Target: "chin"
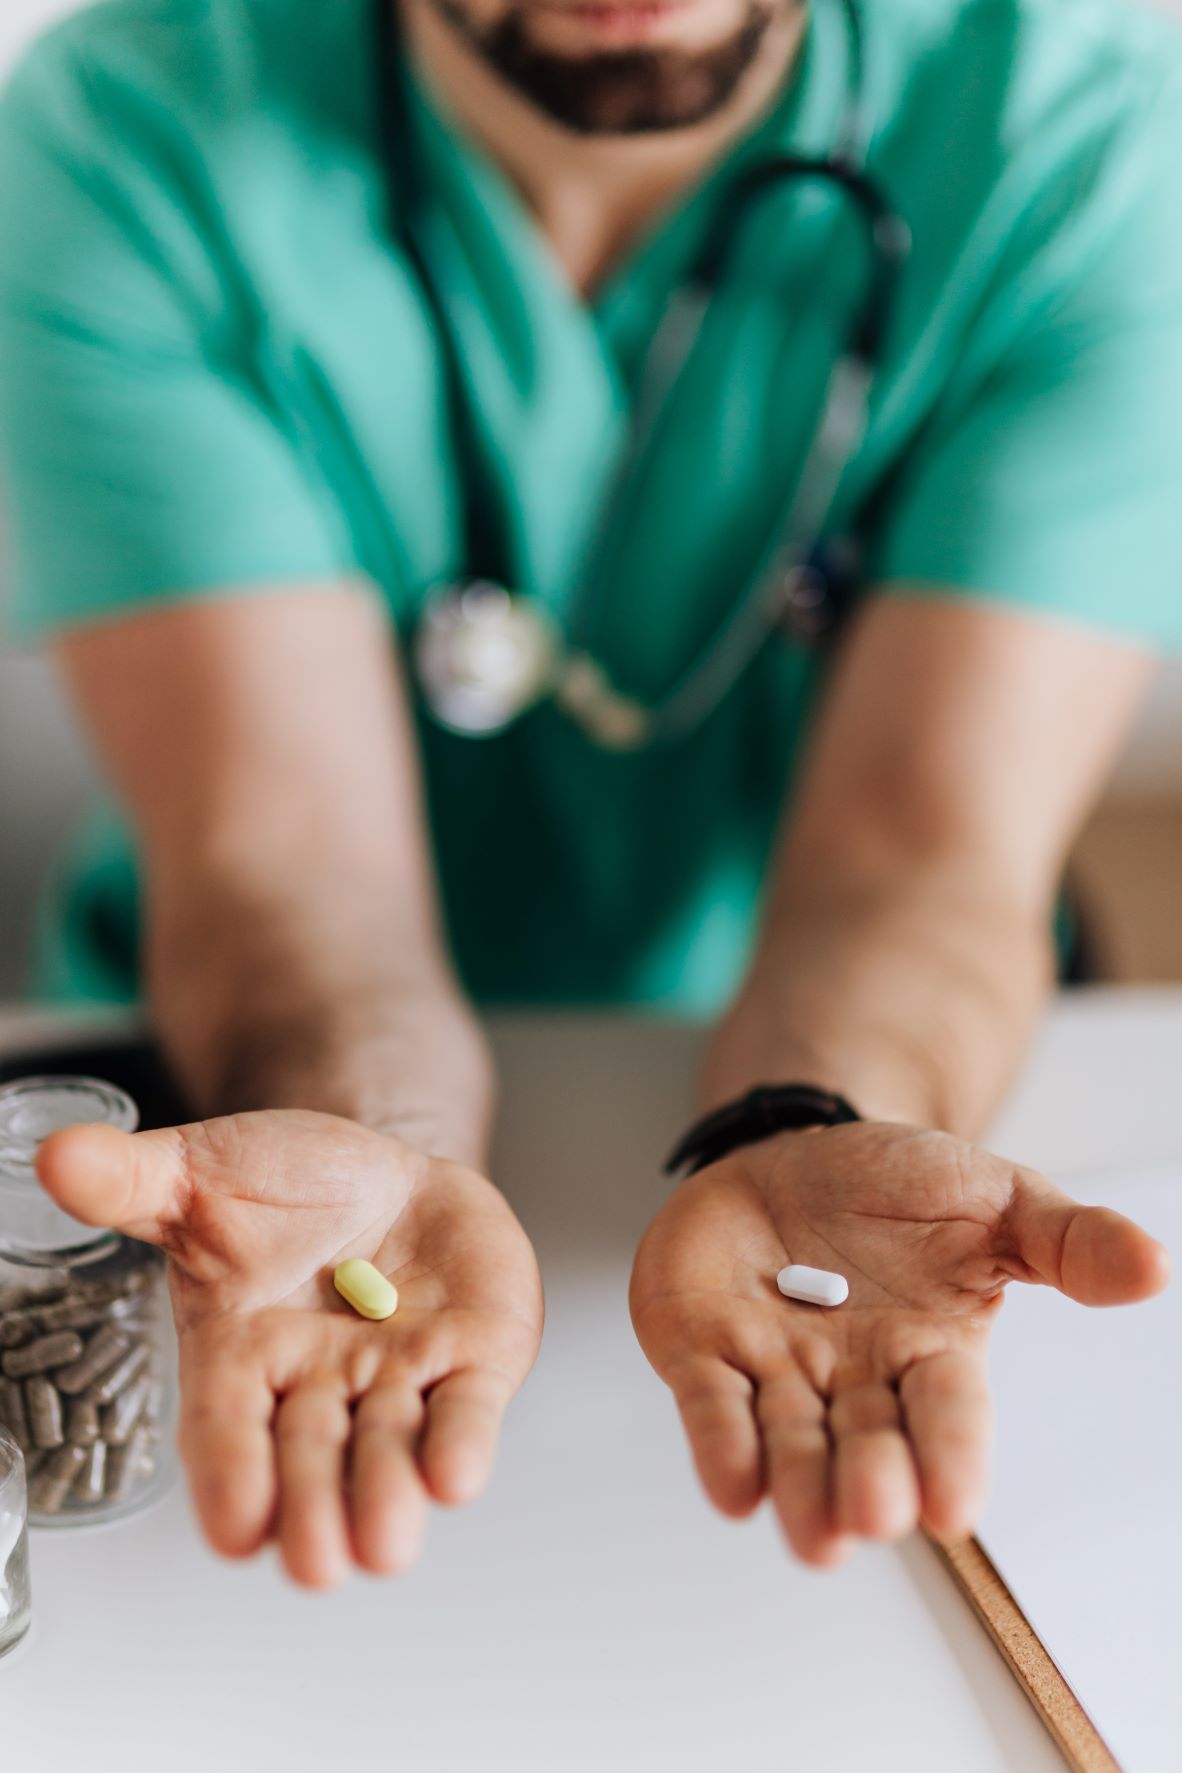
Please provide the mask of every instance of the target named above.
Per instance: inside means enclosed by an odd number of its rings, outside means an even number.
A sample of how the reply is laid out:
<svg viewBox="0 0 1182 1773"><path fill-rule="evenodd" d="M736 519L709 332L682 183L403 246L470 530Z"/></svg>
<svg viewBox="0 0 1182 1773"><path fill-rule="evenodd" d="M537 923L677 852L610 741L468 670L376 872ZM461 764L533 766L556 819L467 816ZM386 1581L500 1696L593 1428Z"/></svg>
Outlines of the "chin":
<svg viewBox="0 0 1182 1773"><path fill-rule="evenodd" d="M510 0L490 16L469 0L433 0L438 9L498 77L541 112L566 129L581 135L634 135L690 128L713 116L728 103L757 56L776 7L776 0L565 0Z"/></svg>

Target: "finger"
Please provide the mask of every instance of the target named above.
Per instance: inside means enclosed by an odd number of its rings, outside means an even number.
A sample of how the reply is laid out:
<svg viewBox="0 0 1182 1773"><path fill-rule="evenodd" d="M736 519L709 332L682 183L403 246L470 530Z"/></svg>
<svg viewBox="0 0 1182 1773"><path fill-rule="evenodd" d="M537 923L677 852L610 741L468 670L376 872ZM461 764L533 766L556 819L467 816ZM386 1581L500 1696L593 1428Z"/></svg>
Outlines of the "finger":
<svg viewBox="0 0 1182 1773"><path fill-rule="evenodd" d="M954 1539L966 1536L973 1528L983 1506L987 1485L992 1413L982 1357L948 1350L915 1363L903 1376L898 1389L905 1423L919 1472L923 1524L938 1538Z"/></svg>
<svg viewBox="0 0 1182 1773"><path fill-rule="evenodd" d="M270 1529L277 1495L275 1460L271 1428L274 1396L262 1376L220 1363L186 1365L183 1375L179 1442L197 1518L211 1546L227 1558L249 1557L261 1547Z"/></svg>
<svg viewBox="0 0 1182 1773"><path fill-rule="evenodd" d="M834 1444L833 1463L834 1517L841 1531L872 1539L895 1540L914 1530L920 1511L920 1488L912 1454L903 1435L898 1399L891 1387L883 1383L867 1383L842 1390L831 1403L829 1421Z"/></svg>
<svg viewBox="0 0 1182 1773"><path fill-rule="evenodd" d="M836 1529L831 1502L831 1453L824 1400L798 1369L789 1369L760 1383L757 1396L757 1414L763 1432L769 1492L791 1548L804 1561L819 1567L833 1566L845 1557L850 1542Z"/></svg>
<svg viewBox="0 0 1182 1773"><path fill-rule="evenodd" d="M685 1364L671 1376L674 1393L699 1478L711 1502L725 1514L738 1518L751 1513L764 1493L763 1445L754 1407L754 1386L748 1377L724 1361L710 1358Z"/></svg>
<svg viewBox="0 0 1182 1773"><path fill-rule="evenodd" d="M60 1207L85 1223L119 1229L143 1241L161 1242L167 1226L182 1216L188 1190L183 1131L175 1128L131 1134L104 1124L74 1126L49 1135L40 1145L35 1159L38 1178Z"/></svg>
<svg viewBox="0 0 1182 1773"><path fill-rule="evenodd" d="M427 1498L416 1460L416 1449L422 1427L423 1405L418 1385L405 1375L381 1380L363 1398L355 1411L351 1449L350 1502L353 1543L358 1562L375 1574L397 1574L410 1567L419 1553L425 1527Z"/></svg>
<svg viewBox="0 0 1182 1773"><path fill-rule="evenodd" d="M330 1587L342 1579L350 1563L350 1546L344 1494L345 1450L352 1424L345 1387L338 1378L305 1379L281 1400L275 1419L275 1444L278 1484L277 1534L283 1563L294 1580L308 1587Z"/></svg>
<svg viewBox="0 0 1182 1773"><path fill-rule="evenodd" d="M1125 1216L1105 1207L1082 1207L1037 1172L1017 1170L1012 1196L1002 1221L1003 1255L1012 1257L1037 1280L1053 1286L1080 1303L1097 1306L1135 1302L1161 1291L1169 1279L1169 1257L1163 1246Z"/></svg>
<svg viewBox="0 0 1182 1773"><path fill-rule="evenodd" d="M487 1369L457 1372L436 1384L427 1397L426 1423L419 1454L419 1465L429 1489L440 1503L461 1504L471 1501L485 1488L492 1471L502 1420L514 1387L504 1375Z"/></svg>

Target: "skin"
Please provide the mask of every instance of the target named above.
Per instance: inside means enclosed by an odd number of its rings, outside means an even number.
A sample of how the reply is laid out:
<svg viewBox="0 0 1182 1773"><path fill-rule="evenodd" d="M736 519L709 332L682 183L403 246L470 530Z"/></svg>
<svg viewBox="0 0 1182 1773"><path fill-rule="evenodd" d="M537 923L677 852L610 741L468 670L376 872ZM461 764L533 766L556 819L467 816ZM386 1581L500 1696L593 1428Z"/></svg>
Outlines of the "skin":
<svg viewBox="0 0 1182 1773"><path fill-rule="evenodd" d="M700 180L733 143L749 131L779 93L800 45L806 12L795 0L775 0L769 7L771 21L759 55L727 105L693 127L642 134L585 136L570 133L498 78L474 50L468 36L451 27L433 0L406 0L405 32L422 78L448 112L483 146L521 193L553 255L577 294L588 296L661 216ZM473 31L489 30L516 11L528 43L539 49L584 61L606 52L602 33L575 5L529 2L516 9L505 0L455 0L455 10L466 15ZM615 27L609 47L709 53L739 29L746 15L746 0L686 0L657 22Z"/></svg>
<svg viewBox="0 0 1182 1773"><path fill-rule="evenodd" d="M372 595L358 587L324 586L189 604L80 633L61 644L58 658L136 825L147 864L146 966L154 1021L192 1100L209 1118L173 1133L121 1136L86 1128L44 1143L38 1165L46 1187L82 1219L128 1228L166 1248L181 1346L182 1450L200 1522L215 1550L244 1556L273 1536L295 1581L322 1588L340 1579L350 1561L370 1570L404 1570L419 1548L424 1501L465 1501L487 1476L501 1410L532 1364L542 1329L541 1284L532 1248L487 1174L494 1083L485 1038L459 993L441 942L409 731L388 635ZM331 1268L352 1254L374 1261L401 1289L400 1311L385 1325L363 1323L331 1289ZM346 1498L344 1443L372 1421L364 1485ZM454 1456L431 1453L430 1420L445 1407ZM236 1421L242 1433L234 1477L224 1461Z"/></svg>
<svg viewBox="0 0 1182 1773"><path fill-rule="evenodd" d="M461 1501L486 1477L503 1405L529 1369L541 1330L541 1289L532 1250L487 1172L496 1086L485 1035L458 987L443 939L405 691L384 614L364 584L311 584L217 592L80 630L57 645L59 666L136 830L146 876L145 961L153 1017L202 1122L159 1135L76 1129L48 1141L39 1160L46 1187L78 1216L150 1237L167 1249L182 1350L183 1450L201 1523L216 1549L243 1556L274 1536L296 1581L328 1585L348 1567L404 1569L418 1545L426 1500ZM1045 1182L975 1146L1022 1054L1052 977L1048 935L1053 897L1072 838L1112 762L1147 676L1143 657L1102 634L899 586L870 596L842 651L784 828L751 974L711 1041L699 1091L703 1109L772 1078L814 1081L848 1094L869 1118L865 1127L767 1140L676 1188L639 1249L630 1296L638 1335L656 1370L675 1390L706 1491L726 1513L745 1513L769 1488L793 1548L812 1563L834 1562L854 1538L897 1538L921 1519L938 1533L962 1532L980 1506L988 1437L983 1348L1008 1279L1050 1283L1092 1304L1144 1297L1165 1282L1165 1254L1118 1216L1077 1212ZM787 76L801 21L784 8L732 102L704 124L647 138L574 138L503 85L425 0L408 0L408 33L423 76L515 181L574 290L585 294L758 115ZM403 1290L396 1318L375 1327L349 1315L329 1284L334 1262L354 1253L377 1261ZM829 1315L779 1299L773 1276L789 1258L843 1269L851 1302ZM689 0L658 25L663 46L713 45L739 22L741 0ZM576 8L528 5L523 23L545 46L576 57L600 52L598 27ZM504 11L501 0L469 0L483 21Z"/></svg>
<svg viewBox="0 0 1182 1773"><path fill-rule="evenodd" d="M1009 1280L1051 1285L1088 1305L1132 1302L1155 1294L1169 1278L1165 1250L1118 1214L1080 1209L1042 1177L976 1146L1024 1050L1052 977L1051 908L1072 836L1106 769L1145 679L1145 659L1102 636L998 609L893 596L868 606L834 675L770 886L765 926L747 983L709 1046L699 1092L706 1108L772 1078L810 1080L846 1094L868 1118L868 1125L781 1136L737 1154L679 1186L639 1247L630 1290L634 1325L653 1366L675 1391L703 1485L721 1509L742 1515L769 1493L793 1551L818 1566L838 1562L856 1538L898 1540L919 1525L952 1539L971 1529L985 1495L991 1422L985 1372L987 1337ZM782 1300L774 1276L789 1261L837 1270L850 1281L849 1303L832 1311Z"/></svg>
<svg viewBox="0 0 1182 1773"><path fill-rule="evenodd" d="M541 1331L542 1298L531 1246L501 1195L482 1177L458 1164L422 1156L399 1141L336 1117L305 1111L263 1111L132 1136L107 1127L72 1128L45 1141L37 1159L41 1180L62 1206L87 1222L114 1226L166 1250L179 1343L182 1410L179 1436L196 1514L212 1546L230 1558L249 1556L274 1537L289 1575L309 1587L332 1586L353 1562L378 1575L404 1571L419 1554L428 1503L471 1502L489 1480L502 1413L532 1364ZM332 1287L332 1269L356 1255L372 1261L399 1289L398 1309L387 1321L371 1322L354 1313Z"/></svg>
<svg viewBox="0 0 1182 1773"><path fill-rule="evenodd" d="M769 1494L789 1545L799 1558L820 1568L840 1563L857 1539L896 1540L921 1524L937 1537L954 1539L970 1532L985 1497L990 1426L986 1342L1009 1280L1049 1284L1086 1305L1135 1302L1156 1292L1166 1280L1165 1251L1118 1213L1078 1207L1041 1176L938 1132L875 1124L780 1136L728 1158L681 1187L652 1225L637 1255L632 1293L636 1331L659 1373L673 1389L702 1485L720 1511L739 1518ZM849 1301L833 1311L788 1301L778 1293L774 1276L790 1260L840 1272L850 1281Z"/></svg>

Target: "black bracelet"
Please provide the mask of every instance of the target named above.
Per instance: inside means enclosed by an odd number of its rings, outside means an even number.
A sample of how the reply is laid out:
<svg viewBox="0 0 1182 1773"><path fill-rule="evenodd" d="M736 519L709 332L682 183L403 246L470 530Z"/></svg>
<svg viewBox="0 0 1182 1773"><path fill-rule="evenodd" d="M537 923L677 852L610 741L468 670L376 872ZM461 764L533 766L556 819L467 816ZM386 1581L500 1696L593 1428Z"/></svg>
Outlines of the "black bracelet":
<svg viewBox="0 0 1182 1773"><path fill-rule="evenodd" d="M805 1084L759 1085L740 1098L708 1114L693 1125L676 1146L663 1167L667 1174L684 1169L691 1175L738 1149L780 1131L834 1126L858 1122L863 1118L844 1097L815 1086Z"/></svg>

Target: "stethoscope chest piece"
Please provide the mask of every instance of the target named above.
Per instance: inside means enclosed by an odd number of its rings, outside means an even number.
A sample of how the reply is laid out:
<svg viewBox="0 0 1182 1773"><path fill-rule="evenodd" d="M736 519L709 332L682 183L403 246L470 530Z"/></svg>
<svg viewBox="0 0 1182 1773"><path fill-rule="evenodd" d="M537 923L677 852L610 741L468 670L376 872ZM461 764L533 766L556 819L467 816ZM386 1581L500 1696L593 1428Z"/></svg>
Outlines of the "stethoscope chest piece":
<svg viewBox="0 0 1182 1773"><path fill-rule="evenodd" d="M500 731L553 690L562 648L558 630L546 611L537 603L488 580L469 578L431 590L415 628L412 664L435 719L459 733L471 736Z"/></svg>

